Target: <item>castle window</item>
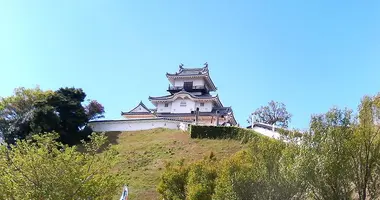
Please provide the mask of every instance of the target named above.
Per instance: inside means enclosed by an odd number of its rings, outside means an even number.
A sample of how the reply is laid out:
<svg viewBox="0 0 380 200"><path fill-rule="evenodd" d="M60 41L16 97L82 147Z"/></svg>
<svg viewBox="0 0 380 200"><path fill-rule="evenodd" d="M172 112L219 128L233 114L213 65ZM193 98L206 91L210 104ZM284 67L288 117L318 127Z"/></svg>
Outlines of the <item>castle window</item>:
<svg viewBox="0 0 380 200"><path fill-rule="evenodd" d="M186 107L186 101L181 101L180 103L180 107Z"/></svg>
<svg viewBox="0 0 380 200"><path fill-rule="evenodd" d="M164 106L167 107L170 105L167 103L166 102Z"/></svg>
<svg viewBox="0 0 380 200"><path fill-rule="evenodd" d="M200 102L200 106L203 107L204 105L203 101L201 104Z"/></svg>

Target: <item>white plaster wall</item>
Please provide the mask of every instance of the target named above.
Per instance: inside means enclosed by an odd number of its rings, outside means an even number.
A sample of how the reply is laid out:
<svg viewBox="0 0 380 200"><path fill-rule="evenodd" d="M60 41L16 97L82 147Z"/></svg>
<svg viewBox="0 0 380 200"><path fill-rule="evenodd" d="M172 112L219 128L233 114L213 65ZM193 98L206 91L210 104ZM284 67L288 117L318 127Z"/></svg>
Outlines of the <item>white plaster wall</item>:
<svg viewBox="0 0 380 200"><path fill-rule="evenodd" d="M172 102L171 111L171 113L191 113L191 111L195 111L195 102L187 98L183 99L181 98L177 98L176 100ZM187 102L186 103L186 107L181 107L180 104L183 101Z"/></svg>
<svg viewBox="0 0 380 200"><path fill-rule="evenodd" d="M187 124L182 122L166 120L155 120L149 121L143 120L145 121L125 121L103 122L92 122L90 123L90 127L96 132L117 131L130 131L147 130L157 128L162 128L175 129L175 130L179 129L183 129L187 130Z"/></svg>
<svg viewBox="0 0 380 200"><path fill-rule="evenodd" d="M204 102L204 106L200 106L200 103L202 102L196 102L195 104L195 108L199 107L199 111L202 112L211 112L213 107L213 106L212 102Z"/></svg>
<svg viewBox="0 0 380 200"><path fill-rule="evenodd" d="M171 102L167 103L169 104L168 107L165 107L165 103L158 103L157 108L157 113L170 113L171 111L172 104Z"/></svg>
<svg viewBox="0 0 380 200"><path fill-rule="evenodd" d="M201 86L205 85L205 82L203 78L194 78L190 79L175 79L174 84L174 86L178 87L182 87L184 84L184 82L193 82L193 86Z"/></svg>
<svg viewBox="0 0 380 200"><path fill-rule="evenodd" d="M261 134L269 137L276 138L276 139L280 138L280 134L278 132L270 130L260 127L254 127L253 130Z"/></svg>

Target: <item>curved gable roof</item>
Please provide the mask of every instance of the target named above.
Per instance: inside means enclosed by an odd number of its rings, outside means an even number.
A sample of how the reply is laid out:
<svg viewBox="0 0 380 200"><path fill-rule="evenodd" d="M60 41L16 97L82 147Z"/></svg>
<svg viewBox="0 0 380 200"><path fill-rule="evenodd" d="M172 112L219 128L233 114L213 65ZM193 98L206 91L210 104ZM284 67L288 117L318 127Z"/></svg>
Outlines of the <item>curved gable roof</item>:
<svg viewBox="0 0 380 200"><path fill-rule="evenodd" d="M151 111L148 107L145 106L145 105L141 100L140 103L135 107L129 111L127 112L122 112L122 114L126 114L128 113L133 114L131 113L141 114L145 114L149 113L150 115Z"/></svg>
<svg viewBox="0 0 380 200"><path fill-rule="evenodd" d="M183 90L179 92L172 95L165 96L159 97L149 97L149 100L152 101L158 101L163 100L161 101L169 100L173 100L173 101L177 99L180 95L185 95L191 99L196 100L215 100L220 107L224 107L223 106L219 99L218 94L217 96L207 95L197 96Z"/></svg>

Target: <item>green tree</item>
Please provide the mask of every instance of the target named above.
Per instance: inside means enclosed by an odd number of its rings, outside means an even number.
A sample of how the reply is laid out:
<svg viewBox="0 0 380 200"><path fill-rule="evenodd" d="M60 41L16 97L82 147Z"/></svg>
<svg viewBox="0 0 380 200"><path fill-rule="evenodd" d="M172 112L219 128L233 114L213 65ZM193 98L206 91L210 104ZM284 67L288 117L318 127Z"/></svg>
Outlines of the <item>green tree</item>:
<svg viewBox="0 0 380 200"><path fill-rule="evenodd" d="M305 188L303 183L298 176L298 171L294 170L295 156L297 153L296 147L291 144L288 145L280 141L268 138L260 138L251 143L249 150L239 152L231 158L224 162L218 176L215 191L214 199L279 199L302 199Z"/></svg>
<svg viewBox="0 0 380 200"><path fill-rule="evenodd" d="M55 199L59 200L70 199L108 199L118 192L122 185L122 175L110 172L112 168L118 161L117 152L113 149L108 147L104 147L105 140L105 136L92 135L89 142L83 144L84 148L84 152L79 152L75 146L70 147L56 141L58 134L45 134L43 135L34 135L32 139L24 140L18 140L15 145L10 145L10 149L5 146L0 146L0 199ZM100 149L103 152L99 153Z"/></svg>
<svg viewBox="0 0 380 200"><path fill-rule="evenodd" d="M17 139L22 139L27 137L32 130L31 129L30 124L33 117L33 113L35 109L35 102L42 101L52 95L53 91L43 91L38 87L31 89L27 89L22 87L14 89L14 95L10 96L11 97L0 98L0 134L2 134L6 142L13 143Z"/></svg>
<svg viewBox="0 0 380 200"><path fill-rule="evenodd" d="M380 101L380 96L378 95L374 97L365 96L362 100L361 104L359 107L359 123L354 134L354 138L351 143L353 148L351 156L351 160L353 168L352 172L353 181L360 200L373 199L378 199L380 194L380 128L376 121L379 115Z"/></svg>
<svg viewBox="0 0 380 200"><path fill-rule="evenodd" d="M83 129L89 120L89 116L87 116L86 111L82 103L85 99L86 95L82 89L72 88L61 88L55 92L48 100L48 105L52 106L55 110L59 117L60 121L60 130L57 131L60 135L60 139L65 143L70 144L74 144L81 140L86 138L91 132L91 130Z"/></svg>
<svg viewBox="0 0 380 200"><path fill-rule="evenodd" d="M302 169L300 173L307 184L310 195L313 199L350 199L353 194L351 181L350 177L353 175L350 160L350 156L353 152L350 143L353 137L354 129L355 125L352 116L352 110L342 110L334 108L325 114L317 115L313 116L311 120L310 131L304 135L300 152L302 158L300 162Z"/></svg>
<svg viewBox="0 0 380 200"><path fill-rule="evenodd" d="M67 144L74 144L78 143L83 139L87 139L87 136L93 131L86 126L89 120L103 117L104 111L104 107L96 101L90 101L87 105L83 105L86 95L82 89L72 88L61 88L55 92L51 91L43 91L38 88L30 89L18 88L12 96L0 99L0 133L4 136L6 143L14 143L16 139L22 139L31 137L34 134L48 132L55 132L59 133L61 141Z"/></svg>

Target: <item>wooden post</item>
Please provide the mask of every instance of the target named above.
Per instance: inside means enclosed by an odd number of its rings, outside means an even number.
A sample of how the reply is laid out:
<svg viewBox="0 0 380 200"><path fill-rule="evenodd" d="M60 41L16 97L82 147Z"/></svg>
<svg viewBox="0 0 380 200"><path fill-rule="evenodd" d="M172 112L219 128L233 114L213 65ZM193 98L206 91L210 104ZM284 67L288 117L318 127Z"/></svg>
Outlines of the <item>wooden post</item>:
<svg viewBox="0 0 380 200"><path fill-rule="evenodd" d="M216 115L217 118L216 122L216 126L219 126L219 110L217 110L216 113L217 117Z"/></svg>
<svg viewBox="0 0 380 200"><path fill-rule="evenodd" d="M199 111L199 107L196 108L195 117L195 125L198 125L198 121Z"/></svg>
<svg viewBox="0 0 380 200"><path fill-rule="evenodd" d="M254 123L253 118L254 118L252 113L251 115L251 129L253 129Z"/></svg>

